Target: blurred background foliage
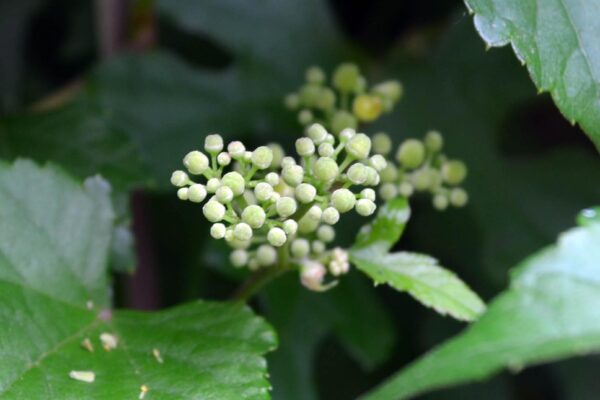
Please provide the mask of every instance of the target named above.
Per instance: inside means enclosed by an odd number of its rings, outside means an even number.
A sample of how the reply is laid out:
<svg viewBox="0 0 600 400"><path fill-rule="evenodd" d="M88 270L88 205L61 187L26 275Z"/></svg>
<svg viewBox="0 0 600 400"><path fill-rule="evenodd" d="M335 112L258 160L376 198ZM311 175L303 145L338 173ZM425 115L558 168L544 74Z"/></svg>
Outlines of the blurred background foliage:
<svg viewBox="0 0 600 400"><path fill-rule="evenodd" d="M120 217L114 242L112 264L119 274L115 280L115 296L121 305L145 309L159 308L195 298L228 299L243 276L229 267L225 248L211 240L200 207L178 201L167 180L187 151L201 145L204 135L215 132L255 145L277 140L289 149L301 131L295 115L284 109L281 98L301 84L306 66L319 65L329 70L342 60L356 61L371 80L398 79L404 83L405 96L397 109L366 132L387 131L397 143L408 137L420 137L430 128L444 133L449 153L465 160L471 169L466 185L471 199L469 207L436 213L426 199L413 201L413 217L398 248L432 254L456 272L487 301L508 285L508 269L533 251L553 242L557 234L572 225L577 211L596 202L600 195L598 154L586 136L562 117L547 94L538 96L531 80L508 48L486 51L461 1L293 1L185 0L129 1L19 0L0 3L0 158L28 157L58 163L79 177L100 173L110 180ZM281 345L269 359L275 399L354 398L433 346L461 330L465 326L422 307L407 296L384 287L373 288L366 279L355 273L327 294L308 293L290 275L272 284L252 305L278 329ZM434 393L429 399L597 399L597 380L592 372L600 366L599 358L591 356L528 369L517 375L506 373L486 382ZM362 221L358 217L344 223L340 241L349 244Z"/></svg>

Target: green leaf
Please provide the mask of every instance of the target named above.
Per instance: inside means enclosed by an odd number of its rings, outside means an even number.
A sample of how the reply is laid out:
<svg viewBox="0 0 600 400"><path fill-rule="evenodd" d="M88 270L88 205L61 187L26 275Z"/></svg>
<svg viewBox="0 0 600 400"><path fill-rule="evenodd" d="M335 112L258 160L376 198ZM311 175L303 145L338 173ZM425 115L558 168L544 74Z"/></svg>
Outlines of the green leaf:
<svg viewBox="0 0 600 400"><path fill-rule="evenodd" d="M138 398L142 384L149 388L146 398L190 398L207 397L228 399L249 398L268 398L269 383L266 379L266 364L262 355L276 346L275 334L263 320L254 316L247 307L235 304L222 304L198 301L174 308L152 313L110 310L107 275L107 261L113 218L108 185L101 178L90 178L83 187L74 182L61 171L51 166L40 168L28 161L18 161L13 165L0 164L0 338L0 398L8 399L45 398L82 399ZM102 348L99 335L106 332L118 337L118 347L110 352ZM70 371L94 371L94 383L87 383L69 378ZM87 337L95 350L88 352L80 344ZM152 355L156 348L160 357Z"/></svg>
<svg viewBox="0 0 600 400"><path fill-rule="evenodd" d="M598 19L600 12L600 1L560 0L548 0L541 2L534 0L512 0L499 2L490 0L464 0L474 15L475 26L480 35L489 46L502 46L510 43L520 61L526 64L531 76L539 91L548 91L564 115L573 123L578 122L600 150L600 58L600 26Z"/></svg>
<svg viewBox="0 0 600 400"><path fill-rule="evenodd" d="M584 227L574 228L560 236L558 243L538 252L521 263L514 271L510 288L495 299L484 316L464 332L418 360L369 394L364 398L373 399L407 398L426 391L459 383L483 379L505 367L517 372L525 366L600 350L600 321L597 316L600 305L600 223L595 223Z"/></svg>

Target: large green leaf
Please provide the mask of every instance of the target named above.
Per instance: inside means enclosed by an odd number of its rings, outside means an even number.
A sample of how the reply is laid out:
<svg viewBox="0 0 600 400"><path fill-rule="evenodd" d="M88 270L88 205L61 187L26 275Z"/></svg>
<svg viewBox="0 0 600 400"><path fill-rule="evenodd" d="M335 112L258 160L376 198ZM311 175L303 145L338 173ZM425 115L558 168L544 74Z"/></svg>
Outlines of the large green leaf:
<svg viewBox="0 0 600 400"><path fill-rule="evenodd" d="M143 385L150 389L144 398L268 398L269 383L266 379L266 364L262 355L276 346L275 334L262 319L256 317L244 306L199 301L159 312L114 311L109 308L107 273L107 257L113 220L108 185L99 178L90 178L82 188L55 167L40 168L28 161L18 161L13 165L0 164L0 337L0 398L13 399L37 398L92 399L137 398ZM113 351L104 351L98 337L105 332L118 337L118 346ZM96 374L93 384L69 378L70 371L92 371ZM80 345L86 337L91 341L95 351L88 352ZM160 357L152 355L156 348Z"/></svg>
<svg viewBox="0 0 600 400"><path fill-rule="evenodd" d="M489 46L502 46L510 43L521 62L525 63L539 91L549 91L564 115L573 123L578 122L600 150L600 40L600 1L594 0L511 0L505 1L483 0L464 0L474 15L475 25L479 33Z"/></svg>
<svg viewBox="0 0 600 400"><path fill-rule="evenodd" d="M528 365L596 351L600 349L600 294L600 224L596 222L584 227L575 228L561 235L557 244L540 251L520 264L514 271L510 288L491 303L486 314L462 334L442 345L390 379L365 397L369 399L405 398L429 390L463 382L482 379L505 367L517 371Z"/></svg>

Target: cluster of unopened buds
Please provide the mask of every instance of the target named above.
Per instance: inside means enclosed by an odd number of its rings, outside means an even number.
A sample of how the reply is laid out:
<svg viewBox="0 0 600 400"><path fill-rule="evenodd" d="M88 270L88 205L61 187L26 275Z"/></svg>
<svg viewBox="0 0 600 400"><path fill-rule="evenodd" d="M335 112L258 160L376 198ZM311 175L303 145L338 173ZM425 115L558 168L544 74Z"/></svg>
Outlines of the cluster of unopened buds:
<svg viewBox="0 0 600 400"><path fill-rule="evenodd" d="M365 79L354 64L342 64L332 74L332 87L326 87L326 76L320 68L312 67L307 70L305 83L298 92L288 95L285 100L288 107L298 111L299 122L304 125L304 136L295 141L296 158L286 155L278 144L262 146L250 151L239 140L225 144L221 135L215 134L206 137L203 151L193 150L184 157L183 163L187 171L179 170L172 174L171 183L179 188L177 194L180 199L203 204L203 214L212 224L210 231L212 238L225 240L233 249L229 259L235 267L253 270L268 268L279 269L298 268L302 285L314 291L323 291L337 284L336 278L349 271L348 253L341 248L332 246L335 236L334 226L342 214L354 211L362 216L371 216L376 210L376 188L385 201L398 196L411 196L416 190L432 192L434 207L444 209L450 204L461 207L468 201L466 192L456 186L467 176L463 162L447 159L441 152L443 142L440 133L430 131L423 140L409 139L400 145L396 154L397 164L385 159L392 149L391 139L383 133L370 137L356 130L359 122L369 122L390 111L402 95L402 87L398 81L388 81L369 88Z"/></svg>

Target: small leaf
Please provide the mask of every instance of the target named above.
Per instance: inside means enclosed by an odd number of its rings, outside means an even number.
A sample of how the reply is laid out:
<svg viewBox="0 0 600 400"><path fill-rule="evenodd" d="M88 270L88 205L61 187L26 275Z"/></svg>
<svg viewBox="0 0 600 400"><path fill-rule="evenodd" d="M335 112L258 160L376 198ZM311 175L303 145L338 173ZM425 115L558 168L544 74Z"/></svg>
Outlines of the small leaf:
<svg viewBox="0 0 600 400"><path fill-rule="evenodd" d="M513 274L511 287L492 302L484 316L464 332L418 360L369 394L364 398L374 399L407 398L430 390L460 383L483 379L503 368L508 368L517 372L525 366L600 350L600 223L596 222L583 227L575 228L561 235L557 244L549 247L526 259Z"/></svg>
<svg viewBox="0 0 600 400"><path fill-rule="evenodd" d="M480 35L489 46L502 46L510 43L520 61L526 64L533 80L539 91L549 91L557 105L568 120L573 123L578 122L588 134L600 150L600 103L598 99L600 91L600 65L597 61L600 54L600 26L597 21L600 14L600 3L592 1L550 0L541 1L527 0L494 1L490 0L465 0L467 5L473 12L475 25Z"/></svg>

